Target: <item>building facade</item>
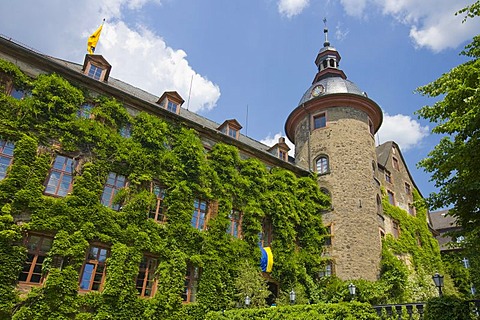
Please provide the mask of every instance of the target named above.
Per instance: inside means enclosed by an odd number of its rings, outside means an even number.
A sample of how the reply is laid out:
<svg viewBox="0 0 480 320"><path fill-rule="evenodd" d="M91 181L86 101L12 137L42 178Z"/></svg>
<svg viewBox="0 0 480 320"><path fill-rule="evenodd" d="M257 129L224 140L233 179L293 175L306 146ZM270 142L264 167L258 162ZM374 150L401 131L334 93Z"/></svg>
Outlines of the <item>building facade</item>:
<svg viewBox="0 0 480 320"><path fill-rule="evenodd" d="M350 81L339 67L340 53L326 40L315 61L318 70L311 85L286 120L285 133L295 145L295 157L288 157L289 148L282 137L275 146L267 146L241 133L242 126L236 119L228 119L219 124L182 108L183 98L175 91L165 92L159 97L109 76L112 65L102 55L86 55L84 63L79 64L58 59L28 49L9 39L0 37L0 58L15 65L29 77L38 78L42 75L57 74L87 92L92 101L106 95L120 102L127 112L112 116L96 111L93 102L70 106L78 119L114 123L120 136L128 140L132 134L128 117L141 117L146 113L174 125L176 132L192 129L200 138L206 155L220 143L237 148L240 160L257 159L274 174L279 167L287 175L278 175L278 182L284 188L283 195L299 197L291 203L309 203L309 209L292 216L287 215L296 208L283 206L279 198L265 199L262 207L248 197L232 193L219 200L213 199L209 188L204 188L201 196L185 196L192 204L179 205L178 212L187 212L187 221L177 227L187 233L172 236L178 241L192 241L187 262L181 298L185 303L194 301L200 279L215 279L218 269L205 269L211 256L196 257L195 250L206 250L214 241L204 235L220 228L215 221L221 216L227 233L234 238L272 248L273 253L280 261L294 255L301 248L312 254L306 268L318 277L335 275L344 280L363 279L374 281L379 278L383 236L387 234L399 238L401 227L398 221L383 213L382 200L403 209L414 217L413 193L416 187L397 144L390 141L376 147L374 137L382 123L382 112L377 103ZM161 225L159 233L168 234L168 223L175 224L178 217L169 216L176 210L168 197L183 185L169 186L168 175L146 182L141 175L134 175L129 180L126 173L112 171L105 174L102 188L96 186L100 203L110 210L111 217L120 217L122 212L136 212L129 205L117 200L119 193L124 199L135 198L128 193L137 182L155 198L145 217ZM82 146L81 153L66 142L53 139L41 133L36 157L48 152L52 157L42 192L44 196L59 199L74 195L73 182L80 183L85 170L96 151ZM27 232L25 239L28 256L19 278L20 288L25 290L44 281L43 262L48 257L56 267L65 265L67 259L48 256L56 234L50 226L41 232ZM89 243L85 259L78 263L80 291L102 291L105 284L107 258L114 256L115 241L103 234ZM154 277L162 259L156 254L147 254L141 258L135 285L139 295L149 297L155 294L157 282ZM330 206L321 206L326 203L320 195L295 194L292 177L307 177L313 174L321 191L331 199ZM14 158L15 143L0 135L0 180L8 178ZM33 94L20 87L14 76L4 72L0 77L2 91L19 101ZM279 274L267 275L271 289L293 281L282 276L293 273L286 262ZM325 249L317 240L303 239L302 228L314 228L316 235L323 236L323 228L315 223L322 220L329 234L324 237ZM174 140L153 141L146 138L141 143L161 149L160 157L176 148ZM173 167L185 166L184 173L192 183L191 189L198 188L194 175L203 173L189 170L191 160L178 155L184 162ZM16 225L30 222L31 211L27 210L14 216ZM245 214L246 210L275 211L275 215L264 214L252 218ZM21 135L4 126L1 131L19 140ZM262 189L254 189L248 196L262 198ZM219 186L213 186L221 196L225 191ZM276 229L291 223L293 228L282 230ZM164 162L170 165L171 158L165 157ZM199 235L191 230L206 232ZM56 108L50 100L47 105ZM67 141L76 141L72 136ZM212 170L222 171L220 167Z"/></svg>

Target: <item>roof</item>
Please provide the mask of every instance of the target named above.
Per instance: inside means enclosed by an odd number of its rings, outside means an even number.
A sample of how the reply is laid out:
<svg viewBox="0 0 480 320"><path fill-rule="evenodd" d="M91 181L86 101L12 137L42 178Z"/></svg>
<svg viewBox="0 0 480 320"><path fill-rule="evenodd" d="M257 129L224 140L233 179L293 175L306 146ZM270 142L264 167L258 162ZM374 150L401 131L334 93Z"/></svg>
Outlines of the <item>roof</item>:
<svg viewBox="0 0 480 320"><path fill-rule="evenodd" d="M377 160L377 164L384 168L386 167L390 154L391 151L393 146L397 149L399 156L402 162L405 164L405 168L410 179L413 184L413 186L419 193L422 198L423 198L423 196L420 191L415 182L409 170L405 160L400 149L400 148L396 142L392 141L388 141L376 147Z"/></svg>
<svg viewBox="0 0 480 320"><path fill-rule="evenodd" d="M21 57L33 59L33 62L47 69L46 65L55 72L68 69L74 72L76 78L81 77L81 80L97 87L101 86L102 89L106 87L114 89L109 91L121 92L146 102L152 108L161 109L156 102L158 101L159 97L139 88L120 80L110 77L107 82L101 82L92 79L84 75L82 69L83 65L43 54L33 49L27 47L11 39L0 35L0 47L5 50ZM269 161L276 164L283 163L288 164L287 166L299 173L307 174L308 171L294 163L290 156L288 162L282 161L282 162L268 151L271 147L240 133L237 140L229 137L222 134L222 139L227 139L233 144L240 143L263 154L263 158L268 157ZM219 133L218 129L220 124L188 110L184 108L180 108L179 114L177 115L167 111L168 115L176 118L181 121L184 119L188 122L193 123L198 127L205 129L214 134Z"/></svg>
<svg viewBox="0 0 480 320"><path fill-rule="evenodd" d="M448 214L450 210L446 209L448 210L443 210L429 213L431 222L434 229L437 230L450 229L454 228L458 228L458 226L456 222L456 218Z"/></svg>
<svg viewBox="0 0 480 320"><path fill-rule="evenodd" d="M323 93L320 94L320 96L324 96L329 94L344 93L349 93L367 97L366 93L361 90L356 84L351 81L342 78L338 76L330 76L332 77L322 78L321 80L314 83L309 87L302 97L298 104L301 105L306 102L316 97L312 93L312 89L320 85L323 86Z"/></svg>

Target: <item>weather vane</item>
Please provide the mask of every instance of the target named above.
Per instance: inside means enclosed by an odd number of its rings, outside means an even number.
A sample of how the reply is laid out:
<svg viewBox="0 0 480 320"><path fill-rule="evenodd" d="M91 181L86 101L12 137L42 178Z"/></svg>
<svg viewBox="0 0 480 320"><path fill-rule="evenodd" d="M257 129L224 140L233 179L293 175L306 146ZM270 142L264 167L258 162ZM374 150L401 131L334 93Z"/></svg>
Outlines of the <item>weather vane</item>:
<svg viewBox="0 0 480 320"><path fill-rule="evenodd" d="M328 34L327 21L326 16L323 20L324 24L324 30L325 38L324 47L326 47L330 46L330 44L328 40Z"/></svg>

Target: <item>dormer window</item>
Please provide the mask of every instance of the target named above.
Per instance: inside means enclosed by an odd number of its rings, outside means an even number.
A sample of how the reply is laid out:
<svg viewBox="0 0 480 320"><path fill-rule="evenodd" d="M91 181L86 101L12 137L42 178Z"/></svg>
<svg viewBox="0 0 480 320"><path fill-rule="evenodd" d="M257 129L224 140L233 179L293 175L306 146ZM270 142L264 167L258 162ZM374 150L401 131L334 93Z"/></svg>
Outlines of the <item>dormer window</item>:
<svg viewBox="0 0 480 320"><path fill-rule="evenodd" d="M103 69L98 67L94 65L90 65L89 71L88 72L88 76L96 80L100 80L102 75Z"/></svg>
<svg viewBox="0 0 480 320"><path fill-rule="evenodd" d="M87 54L85 57L84 64L82 69L84 74L89 77L96 80L101 81L107 81L111 70L111 65L106 61L102 55Z"/></svg>
<svg viewBox="0 0 480 320"><path fill-rule="evenodd" d="M268 150L271 154L272 153L284 161L288 161L288 152L290 149L286 143L285 144L285 139L284 137L280 137L277 143Z"/></svg>
<svg viewBox="0 0 480 320"><path fill-rule="evenodd" d="M175 91L167 91L169 92L164 92L157 102L162 108L167 110L173 113L178 114L180 113L180 107L184 102L183 98Z"/></svg>
<svg viewBox="0 0 480 320"><path fill-rule="evenodd" d="M239 135L239 131L240 131L242 127L238 121L234 119L229 119L231 120L227 120L217 129L221 132L235 139L238 139Z"/></svg>

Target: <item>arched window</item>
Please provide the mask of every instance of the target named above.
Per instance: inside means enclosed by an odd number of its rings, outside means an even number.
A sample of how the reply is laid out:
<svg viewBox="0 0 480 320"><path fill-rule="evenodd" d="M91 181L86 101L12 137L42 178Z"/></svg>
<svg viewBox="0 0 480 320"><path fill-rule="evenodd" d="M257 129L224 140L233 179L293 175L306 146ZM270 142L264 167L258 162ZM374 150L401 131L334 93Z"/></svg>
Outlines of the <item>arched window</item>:
<svg viewBox="0 0 480 320"><path fill-rule="evenodd" d="M329 164L328 157L324 156L320 156L316 161L316 170L318 174L324 174L329 172Z"/></svg>

